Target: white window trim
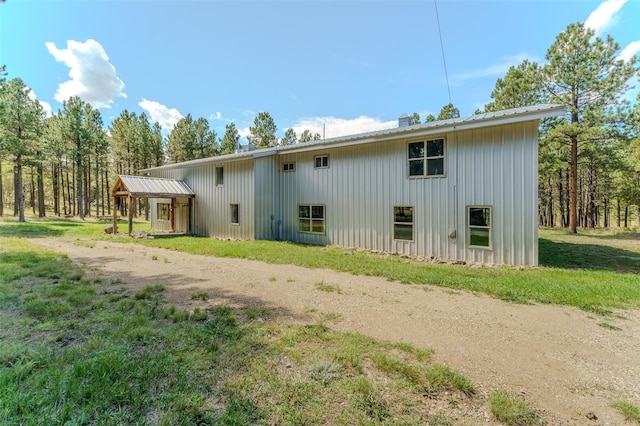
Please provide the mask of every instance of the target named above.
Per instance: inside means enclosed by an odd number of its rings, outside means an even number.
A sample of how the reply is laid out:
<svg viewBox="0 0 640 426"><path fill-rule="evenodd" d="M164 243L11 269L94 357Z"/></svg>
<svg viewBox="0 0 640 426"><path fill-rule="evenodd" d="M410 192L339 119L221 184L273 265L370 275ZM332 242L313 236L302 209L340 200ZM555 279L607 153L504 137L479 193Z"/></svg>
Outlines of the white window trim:
<svg viewBox="0 0 640 426"><path fill-rule="evenodd" d="M313 165L314 165L314 169L326 169L330 168L330 161L329 154L324 154L320 155L314 156L314 160ZM325 156L327 159L327 165L325 166L316 166L316 159L320 158L324 158Z"/></svg>
<svg viewBox="0 0 640 426"><path fill-rule="evenodd" d="M492 233L494 220L493 211L493 207L490 205L468 205L466 209L467 223L467 246L470 248L484 250L493 250L493 237L492 239L493 231ZM490 222L488 226L471 225L470 220L470 209L475 208L489 209L490 217ZM488 238L489 244L488 246L472 245L471 242L471 228L477 228L488 229Z"/></svg>
<svg viewBox="0 0 640 426"><path fill-rule="evenodd" d="M403 242L413 242L415 239L415 207L407 205L394 205L392 213L393 215L393 226L392 233L394 241ZM397 222L395 219L395 208L411 208L412 214L412 222ZM399 239L395 237L395 225L411 225L411 239Z"/></svg>
<svg viewBox="0 0 640 426"><path fill-rule="evenodd" d="M440 178L446 177L447 167L446 168L447 148L447 138L443 136L441 137L431 137L427 139L417 139L408 141L406 147L406 154L407 176L409 179ZM427 143L430 141L435 141L438 140L443 140L443 155L430 157L427 156ZM438 159L443 158L443 173L436 175L427 175L428 165L428 159ZM409 144L420 142L424 143L424 157L409 159ZM411 175L410 172L411 171L410 167L411 161L415 161L420 160L424 161L424 169L422 175Z"/></svg>
<svg viewBox="0 0 640 426"><path fill-rule="evenodd" d="M215 166L215 183L216 187L223 187L224 185L224 166ZM222 179L222 183L219 183L218 169L222 170L221 171Z"/></svg>
<svg viewBox="0 0 640 426"><path fill-rule="evenodd" d="M166 221L164 222L170 221L171 215L171 204L169 203L156 203L156 220L161 221ZM162 218L160 217L162 209L163 208L160 207L164 205L168 206L167 207L167 218Z"/></svg>
<svg viewBox="0 0 640 426"><path fill-rule="evenodd" d="M239 216L239 204L237 203L230 203L230 224L234 226L238 226L240 225ZM236 222L233 221L234 216L233 213L234 205L237 210L237 213L238 221Z"/></svg>
<svg viewBox="0 0 640 426"><path fill-rule="evenodd" d="M283 169L282 167L283 172L295 172L296 170L296 162L287 162L283 163ZM287 165L289 165L293 166L293 168L285 169L286 164ZM314 166L315 164L315 158L314 160Z"/></svg>
<svg viewBox="0 0 640 426"><path fill-rule="evenodd" d="M299 233L318 235L326 235L326 205L322 204L306 204L302 203L297 205L297 214L298 224L297 229ZM313 218L312 214L313 210L313 207L317 207L320 206L323 208L323 216L322 220L323 224L323 232L313 232ZM310 218L304 218L300 217L300 213L299 210L301 206L309 206L309 212ZM309 220L310 227L310 231L304 231L300 229L300 219Z"/></svg>

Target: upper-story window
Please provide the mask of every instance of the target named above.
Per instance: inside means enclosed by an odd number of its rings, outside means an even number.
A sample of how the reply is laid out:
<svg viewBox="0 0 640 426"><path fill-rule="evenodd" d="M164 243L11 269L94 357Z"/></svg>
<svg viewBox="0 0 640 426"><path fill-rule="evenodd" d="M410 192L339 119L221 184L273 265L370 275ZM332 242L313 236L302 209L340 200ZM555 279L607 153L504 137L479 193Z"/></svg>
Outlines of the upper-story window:
<svg viewBox="0 0 640 426"><path fill-rule="evenodd" d="M329 166L329 156L327 155L322 155L314 157L314 168L328 168Z"/></svg>
<svg viewBox="0 0 640 426"><path fill-rule="evenodd" d="M224 168L220 166L215 168L215 180L216 186L223 186L224 184Z"/></svg>
<svg viewBox="0 0 640 426"><path fill-rule="evenodd" d="M444 139L438 139L415 142L408 143L408 151L409 177L430 176L444 176L445 144Z"/></svg>

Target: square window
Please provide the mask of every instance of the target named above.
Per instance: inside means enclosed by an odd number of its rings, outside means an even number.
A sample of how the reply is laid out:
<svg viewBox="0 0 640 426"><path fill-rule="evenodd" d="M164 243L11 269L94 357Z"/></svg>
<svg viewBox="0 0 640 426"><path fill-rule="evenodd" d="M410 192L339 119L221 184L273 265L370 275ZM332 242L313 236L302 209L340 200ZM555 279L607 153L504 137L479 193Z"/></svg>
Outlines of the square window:
<svg viewBox="0 0 640 426"><path fill-rule="evenodd" d="M231 224L239 224L239 205L237 204L230 204L231 218Z"/></svg>
<svg viewBox="0 0 640 426"><path fill-rule="evenodd" d="M468 208L469 245L474 247L491 248L491 207L477 206L472 206Z"/></svg>
<svg viewBox="0 0 640 426"><path fill-rule="evenodd" d="M443 176L444 172L445 144L444 139L435 139L424 141L408 143L408 157L409 177L432 176Z"/></svg>
<svg viewBox="0 0 640 426"><path fill-rule="evenodd" d="M413 239L413 206L394 206L394 221L393 225L394 239L412 241Z"/></svg>
<svg viewBox="0 0 640 426"><path fill-rule="evenodd" d="M320 155L322 156L318 156L314 157L314 168L328 168L329 166L329 156L327 155Z"/></svg>
<svg viewBox="0 0 640 426"><path fill-rule="evenodd" d="M224 184L224 168L222 167L216 167L215 170L215 179L216 186L223 186Z"/></svg>
<svg viewBox="0 0 640 426"><path fill-rule="evenodd" d="M170 209L170 204L166 203L158 203L157 206L157 219L160 220L169 220L170 218L170 213L169 215Z"/></svg>
<svg viewBox="0 0 640 426"><path fill-rule="evenodd" d="M298 205L299 231L304 232L320 234L325 234L325 205Z"/></svg>

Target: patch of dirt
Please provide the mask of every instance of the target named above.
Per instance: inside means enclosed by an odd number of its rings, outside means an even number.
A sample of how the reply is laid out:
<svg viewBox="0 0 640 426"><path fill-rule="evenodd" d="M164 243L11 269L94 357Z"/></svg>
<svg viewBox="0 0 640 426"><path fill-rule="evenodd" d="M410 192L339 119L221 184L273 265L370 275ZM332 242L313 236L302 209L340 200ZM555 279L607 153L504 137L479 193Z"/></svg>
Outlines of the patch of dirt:
<svg viewBox="0 0 640 426"><path fill-rule="evenodd" d="M460 371L476 385L479 395L485 398L494 390L505 390L522 396L551 425L621 425L625 419L611 407L612 401L622 398L640 405L640 312L625 310L605 319L574 308L551 305L517 305L478 294L422 285L404 285L381 278L358 276L321 269L310 269L288 265L272 265L261 262L194 255L131 244L96 242L94 247L59 238L32 240L37 243L67 255L77 264L106 278L119 279L134 293L150 285L163 284L166 289L166 297L183 309L220 305L268 310L269 320L302 323L323 322L335 329L360 333L384 340L408 343L416 347L435 350L434 360ZM191 295L208 292L209 300L192 300ZM483 413L486 424L494 422L487 413Z"/></svg>

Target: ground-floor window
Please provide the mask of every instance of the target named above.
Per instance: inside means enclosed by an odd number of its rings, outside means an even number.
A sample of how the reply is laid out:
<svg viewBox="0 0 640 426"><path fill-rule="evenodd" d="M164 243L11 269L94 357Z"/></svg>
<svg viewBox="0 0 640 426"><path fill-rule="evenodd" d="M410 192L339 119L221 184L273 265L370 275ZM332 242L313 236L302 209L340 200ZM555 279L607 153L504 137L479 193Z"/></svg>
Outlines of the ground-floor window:
<svg viewBox="0 0 640 426"><path fill-rule="evenodd" d="M158 203L157 206L157 219L160 220L168 220L170 219L169 215L170 209L170 204L168 203Z"/></svg>
<svg viewBox="0 0 640 426"><path fill-rule="evenodd" d="M239 205L237 204L230 204L231 222L231 224L239 224Z"/></svg>
<svg viewBox="0 0 640 426"><path fill-rule="evenodd" d="M323 234L325 233L325 205L298 205L299 229L300 232Z"/></svg>
<svg viewBox="0 0 640 426"><path fill-rule="evenodd" d="M413 240L413 206L394 206L394 220L393 227L394 239L399 240Z"/></svg>
<svg viewBox="0 0 640 426"><path fill-rule="evenodd" d="M491 248L491 207L487 206L470 206L468 209L469 244L469 246L476 247Z"/></svg>

